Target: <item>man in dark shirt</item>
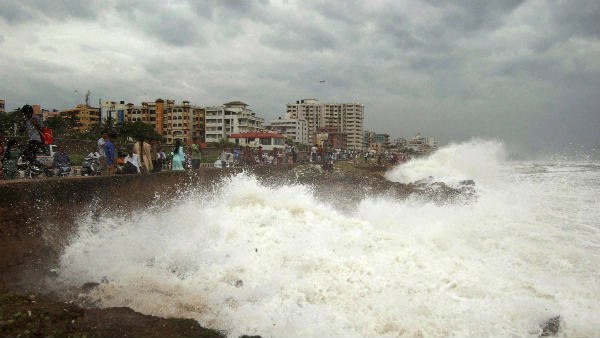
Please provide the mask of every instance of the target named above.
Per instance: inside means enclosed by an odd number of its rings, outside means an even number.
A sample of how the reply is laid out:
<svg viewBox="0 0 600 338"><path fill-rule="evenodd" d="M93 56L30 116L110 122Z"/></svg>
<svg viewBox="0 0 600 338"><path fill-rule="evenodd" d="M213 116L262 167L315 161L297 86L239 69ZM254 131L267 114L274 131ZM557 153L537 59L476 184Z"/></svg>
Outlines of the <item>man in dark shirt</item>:
<svg viewBox="0 0 600 338"><path fill-rule="evenodd" d="M23 154L28 162L33 165L35 164L41 167L42 164L36 163L36 158L38 149L43 147L41 135L41 131L43 127L43 123L39 117L34 115L32 106L27 104L22 107L22 111L24 115L24 127L28 134L28 141L27 146Z"/></svg>
<svg viewBox="0 0 600 338"><path fill-rule="evenodd" d="M108 138L105 139L105 142L103 146L106 158L107 170L107 174L109 175L113 175L115 171L115 148L113 143L112 142L114 135L115 134L112 133L108 134Z"/></svg>
<svg viewBox="0 0 600 338"><path fill-rule="evenodd" d="M55 153L54 158L54 163L55 167L67 166L70 164L70 160L69 156L65 153L64 149L60 148L59 148L57 152Z"/></svg>

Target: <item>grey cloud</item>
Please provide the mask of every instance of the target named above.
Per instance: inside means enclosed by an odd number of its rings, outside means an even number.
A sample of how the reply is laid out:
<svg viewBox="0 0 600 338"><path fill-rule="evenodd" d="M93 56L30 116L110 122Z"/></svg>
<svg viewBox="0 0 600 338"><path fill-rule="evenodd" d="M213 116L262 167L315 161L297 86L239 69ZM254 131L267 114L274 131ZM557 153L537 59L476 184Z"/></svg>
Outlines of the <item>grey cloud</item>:
<svg viewBox="0 0 600 338"><path fill-rule="evenodd" d="M59 50L54 46L44 45L40 45L38 48L43 52L48 52L57 53Z"/></svg>
<svg viewBox="0 0 600 338"><path fill-rule="evenodd" d="M89 19L90 20L96 18L103 7L103 1L90 1L68 0L55 1L35 0L5 0L0 3L0 17L12 24L24 23L43 19L47 21L58 20L63 20L69 18Z"/></svg>
<svg viewBox="0 0 600 338"><path fill-rule="evenodd" d="M333 20L341 22L350 25L361 25L369 18L365 17L367 14L364 9L363 2L356 0L348 0L343 2L327 1L321 1L307 2L307 6L313 8L324 17Z"/></svg>
<svg viewBox="0 0 600 338"><path fill-rule="evenodd" d="M206 1L190 1L190 5L193 9L195 13L206 18L210 18L221 23L228 24L241 20L268 21L273 19L267 14L270 9L268 0L247 1L241 0L208 0Z"/></svg>
<svg viewBox="0 0 600 338"><path fill-rule="evenodd" d="M27 34L34 51L30 58L38 61L25 64L11 50L0 49L0 76L15 86L15 90L0 82L0 90L12 102L39 102L48 107L64 108L80 102L83 98L70 87L91 87L93 95L135 102L162 97L185 98L197 104L217 104L236 99L244 100L267 121L285 111L285 103L312 96L323 101L359 101L366 106L366 128L390 133L395 136L410 136L418 131L440 137L443 141L464 139L475 135L504 138L516 143L551 147L572 140L587 142L597 136L600 82L596 61L592 60L593 50L586 50L586 42L595 43L599 34L598 1L592 0L579 2L461 1L396 2L338 1L309 0L283 4L264 1L197 1L117 0L102 2L95 30L110 19L122 23L124 32L132 31L141 39L135 49L120 45L118 36L107 44L83 44L59 66L43 62L45 49L44 34ZM22 30L2 21L18 22L42 15L45 23L59 22L65 17L86 19L89 26L96 14L77 9L77 4L65 1L54 10L32 2L0 1L0 26ZM519 36L506 22L525 18L516 24L535 34ZM95 67L97 56L95 47L115 66ZM72 74L71 65L84 73L89 69L109 69L110 74ZM58 60L64 50L58 45L51 58ZM3 32L5 46L14 32ZM566 50L571 46L584 49L581 54ZM237 53L230 59L221 56L225 53ZM27 76L26 80L13 82L18 76ZM162 43L162 49L154 49L157 41ZM131 70L121 73L116 66ZM516 36L504 36L505 31Z"/></svg>
<svg viewBox="0 0 600 338"><path fill-rule="evenodd" d="M261 42L278 49L304 51L302 52L320 51L335 48L338 44L337 37L323 27L319 27L312 25L296 21L294 22L281 22L271 27L270 32L261 37Z"/></svg>
<svg viewBox="0 0 600 338"><path fill-rule="evenodd" d="M124 4L119 5L117 9L131 21L149 36L160 40L170 45L179 47L190 45L203 44L207 41L201 33L200 26L201 22L184 9L176 9L155 4L134 2L136 6L130 10L120 10ZM147 8L152 6L152 11ZM136 5L140 4L140 8Z"/></svg>
<svg viewBox="0 0 600 338"><path fill-rule="evenodd" d="M555 7L553 13L553 18L558 27L559 34L568 36L573 35L587 37L600 38L600 1L594 0L582 0L575 2L564 2Z"/></svg>
<svg viewBox="0 0 600 338"><path fill-rule="evenodd" d="M492 29L502 24L502 20L524 2L523 0L497 0L491 1L464 0L451 3L455 6L449 7L443 23L452 28L465 33L485 29Z"/></svg>

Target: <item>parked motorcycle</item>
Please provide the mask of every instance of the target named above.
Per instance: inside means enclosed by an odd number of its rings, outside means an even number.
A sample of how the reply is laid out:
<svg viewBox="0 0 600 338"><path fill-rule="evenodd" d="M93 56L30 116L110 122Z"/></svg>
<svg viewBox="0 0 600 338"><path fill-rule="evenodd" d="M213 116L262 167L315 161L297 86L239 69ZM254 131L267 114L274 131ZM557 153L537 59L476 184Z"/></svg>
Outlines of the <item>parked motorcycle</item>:
<svg viewBox="0 0 600 338"><path fill-rule="evenodd" d="M38 162L34 164L33 164L26 162L20 166L21 169L25 178L30 178L41 177L42 174L46 177L51 177L53 176L53 172L42 164Z"/></svg>
<svg viewBox="0 0 600 338"><path fill-rule="evenodd" d="M84 176L96 176L101 174L99 159L99 155L96 153L91 153L85 157L81 167L81 175Z"/></svg>
<svg viewBox="0 0 600 338"><path fill-rule="evenodd" d="M64 165L58 165L55 169L55 174L59 177L71 176L71 170L72 172L71 166L67 164L62 164Z"/></svg>

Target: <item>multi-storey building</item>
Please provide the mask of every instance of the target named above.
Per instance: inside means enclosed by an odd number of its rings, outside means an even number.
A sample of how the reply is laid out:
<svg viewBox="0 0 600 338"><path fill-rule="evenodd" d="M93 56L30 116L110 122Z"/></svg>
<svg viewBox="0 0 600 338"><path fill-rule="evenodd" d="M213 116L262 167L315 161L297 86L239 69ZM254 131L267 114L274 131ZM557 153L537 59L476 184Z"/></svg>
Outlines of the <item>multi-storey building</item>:
<svg viewBox="0 0 600 338"><path fill-rule="evenodd" d="M4 99L0 99L0 113L4 113L5 111L5 101Z"/></svg>
<svg viewBox="0 0 600 338"><path fill-rule="evenodd" d="M205 108L206 120L206 126L205 130L206 142L218 142L232 134L246 133L251 132L262 132L264 119L256 116L254 112L248 108L248 105L240 101L233 101L220 106Z"/></svg>
<svg viewBox="0 0 600 338"><path fill-rule="evenodd" d="M389 134L381 133L377 133L369 131L365 131L363 134L363 147L368 150L374 150L379 151L390 148L390 138Z"/></svg>
<svg viewBox="0 0 600 338"><path fill-rule="evenodd" d="M63 117L69 117L77 119L77 123L74 129L81 131L85 131L92 125L100 122L100 109L83 104L77 104L74 108L60 111L60 115Z"/></svg>
<svg viewBox="0 0 600 338"><path fill-rule="evenodd" d="M198 106L190 105L189 101L183 101L182 104L175 104L175 100L166 100L158 99L154 102L144 102L139 106L135 106L131 103L128 103L125 108L124 121L130 122L141 121L153 125L158 134L164 137L167 143L172 144L178 139L184 143L190 143L195 136L202 142L204 142L205 124L205 109Z"/></svg>
<svg viewBox="0 0 600 338"><path fill-rule="evenodd" d="M304 119L291 118L288 113L285 117L279 117L276 119L271 121L270 125L265 126L266 129L270 130L283 135L294 142L307 145L309 144L308 129L308 124L306 120Z"/></svg>
<svg viewBox="0 0 600 338"><path fill-rule="evenodd" d="M413 151L418 154L424 154L429 153L437 149L438 145L436 139L433 137L427 137L429 138L422 137L420 133L416 133L418 134L407 142L407 148L409 148Z"/></svg>
<svg viewBox="0 0 600 338"><path fill-rule="evenodd" d="M323 147L327 149L347 149L347 134L339 132L337 128L329 127L327 128L320 128L316 135L314 144Z"/></svg>
<svg viewBox="0 0 600 338"><path fill-rule="evenodd" d="M320 128L336 128L338 132L347 134L347 147L353 149L361 149L363 145L362 139L363 135L364 106L358 103L320 103L315 99L305 99L297 101L295 104L287 104L287 112L291 118L302 119L307 120L309 141L314 142L315 136Z"/></svg>
<svg viewBox="0 0 600 338"><path fill-rule="evenodd" d="M379 144L384 148L389 148L390 144L390 138L389 134L381 133L375 133L373 137L374 141L375 142Z"/></svg>
<svg viewBox="0 0 600 338"><path fill-rule="evenodd" d="M117 101L119 102L111 101L105 101L101 103L100 111L101 119L102 123L106 123L107 119L112 119L115 125L121 125L125 120L125 113L127 110L127 104L125 104L125 101Z"/></svg>

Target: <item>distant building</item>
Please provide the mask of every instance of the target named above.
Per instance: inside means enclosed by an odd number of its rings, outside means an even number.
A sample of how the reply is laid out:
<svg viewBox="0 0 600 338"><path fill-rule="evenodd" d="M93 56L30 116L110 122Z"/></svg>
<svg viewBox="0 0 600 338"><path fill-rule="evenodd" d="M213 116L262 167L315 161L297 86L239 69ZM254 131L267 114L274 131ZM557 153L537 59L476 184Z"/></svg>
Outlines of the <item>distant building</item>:
<svg viewBox="0 0 600 338"><path fill-rule="evenodd" d="M393 144L394 147L397 148L405 148L408 143L408 141L404 138L399 137L399 138L394 139Z"/></svg>
<svg viewBox="0 0 600 338"><path fill-rule="evenodd" d="M309 144L308 131L308 125L305 119L292 118L288 115L283 117L279 117L276 119L271 121L270 125L265 126L266 129L270 130L283 135L294 142L307 145Z"/></svg>
<svg viewBox="0 0 600 338"><path fill-rule="evenodd" d="M429 153L437 149L438 146L435 137L423 138L419 132L417 135L408 141L406 147L415 153L420 154L424 154Z"/></svg>
<svg viewBox="0 0 600 338"><path fill-rule="evenodd" d="M297 101L295 104L287 104L287 112L291 118L307 120L308 129L308 139L313 141L320 128L337 128L338 132L347 133L347 147L353 149L360 149L364 146L362 141L363 133L364 106L358 103L320 103L315 99L305 99Z"/></svg>
<svg viewBox="0 0 600 338"><path fill-rule="evenodd" d="M314 140L313 144L329 149L347 149L347 133L338 132L337 128L329 128L320 128L317 133Z"/></svg>
<svg viewBox="0 0 600 338"><path fill-rule="evenodd" d="M48 118L57 117L61 117L60 113L58 110L54 109L52 111L44 109L42 109L42 118L44 121L48 119Z"/></svg>
<svg viewBox="0 0 600 338"><path fill-rule="evenodd" d="M276 133L263 133L249 132L247 133L240 133L230 134L229 137L230 141L241 147L248 146L252 148L257 148L261 146L263 150L268 151L274 148L284 148L286 136Z"/></svg>
<svg viewBox="0 0 600 338"><path fill-rule="evenodd" d="M122 125L125 120L125 114L127 110L127 106L124 101L117 101L119 102L111 101L103 101L101 104L100 111L101 119L102 123L106 123L107 119L112 119L115 125Z"/></svg>
<svg viewBox="0 0 600 338"><path fill-rule="evenodd" d="M389 148L390 144L390 138L389 134L381 133L375 133L373 136L373 138L374 142L380 145L384 148L386 149Z"/></svg>
<svg viewBox="0 0 600 338"><path fill-rule="evenodd" d="M173 144L177 139L186 144L191 142L195 136L202 142L204 142L205 121L205 109L198 106L190 105L189 101L183 101L182 104L175 104L175 100L166 100L158 99L154 102L143 102L138 107L130 103L125 105L124 122L134 122L139 121L153 125L156 132L165 138L168 144Z"/></svg>
<svg viewBox="0 0 600 338"><path fill-rule="evenodd" d="M218 142L228 137L233 134L248 133L254 133L262 131L264 119L256 116L254 112L244 102L238 101L232 101L220 106L205 108L206 116L206 126L205 130L206 142Z"/></svg>
<svg viewBox="0 0 600 338"><path fill-rule="evenodd" d="M77 125L73 128L79 131L85 131L92 125L100 122L100 109L98 108L88 106L84 104L77 104L74 108L60 111L60 115L63 117L75 118L77 121Z"/></svg>
<svg viewBox="0 0 600 338"><path fill-rule="evenodd" d="M0 99L0 113L5 113L5 101L4 99Z"/></svg>

